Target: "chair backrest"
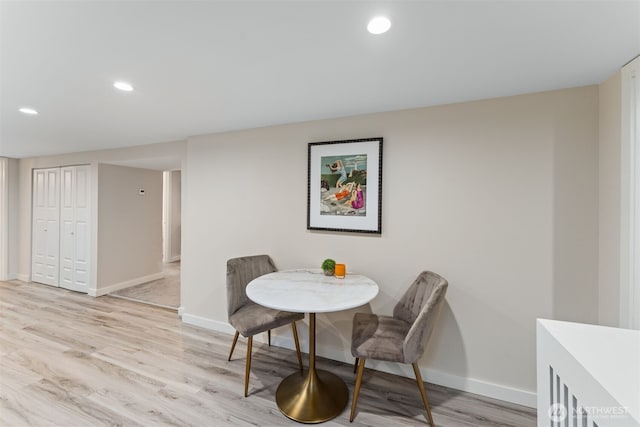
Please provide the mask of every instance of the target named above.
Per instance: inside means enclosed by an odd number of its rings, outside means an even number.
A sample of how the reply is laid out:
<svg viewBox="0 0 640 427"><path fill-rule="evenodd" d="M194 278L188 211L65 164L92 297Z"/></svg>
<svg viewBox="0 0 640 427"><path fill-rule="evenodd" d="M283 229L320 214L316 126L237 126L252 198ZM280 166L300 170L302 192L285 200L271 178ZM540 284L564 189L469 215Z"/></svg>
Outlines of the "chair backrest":
<svg viewBox="0 0 640 427"><path fill-rule="evenodd" d="M226 283L228 316L230 316L249 301L245 289L248 283L254 279L265 274L277 271L274 263L268 255L258 255L254 256L249 256L230 259L227 262L227 279Z"/></svg>
<svg viewBox="0 0 640 427"><path fill-rule="evenodd" d="M435 273L428 271L423 271L415 280L395 307L393 313L394 317L412 324L403 343L404 357L404 363L413 363L422 356L436 320L443 304L448 284L447 280Z"/></svg>

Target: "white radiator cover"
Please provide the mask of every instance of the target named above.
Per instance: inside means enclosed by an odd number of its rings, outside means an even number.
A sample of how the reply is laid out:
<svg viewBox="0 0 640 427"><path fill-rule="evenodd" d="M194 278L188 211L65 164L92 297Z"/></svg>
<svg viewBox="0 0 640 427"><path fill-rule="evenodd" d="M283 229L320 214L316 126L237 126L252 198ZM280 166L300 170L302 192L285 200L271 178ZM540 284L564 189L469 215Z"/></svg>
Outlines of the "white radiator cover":
<svg viewBox="0 0 640 427"><path fill-rule="evenodd" d="M537 375L538 427L640 427L640 331L542 319L537 319Z"/></svg>

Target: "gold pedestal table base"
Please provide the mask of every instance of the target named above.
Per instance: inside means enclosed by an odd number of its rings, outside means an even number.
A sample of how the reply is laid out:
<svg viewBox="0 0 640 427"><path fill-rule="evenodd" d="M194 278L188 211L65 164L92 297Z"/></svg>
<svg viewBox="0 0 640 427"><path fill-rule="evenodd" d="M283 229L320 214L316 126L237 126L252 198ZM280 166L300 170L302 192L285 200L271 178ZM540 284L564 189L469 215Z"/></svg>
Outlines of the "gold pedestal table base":
<svg viewBox="0 0 640 427"><path fill-rule="evenodd" d="M316 314L346 310L361 306L372 300L378 293L378 285L368 277L356 274L347 275L341 279L331 276L327 276L319 269L300 269L273 272L254 279L246 286L246 296L257 304L276 310L304 313L308 313L309 325L309 364L304 373L298 372L283 379L276 391L276 403L283 414L294 421L311 424L328 421L340 415L345 409L349 399L349 391L344 381L332 373L322 370L316 370Z"/></svg>
<svg viewBox="0 0 640 427"><path fill-rule="evenodd" d="M349 397L348 388L342 379L332 373L322 370L316 370L312 373L308 371L306 375L297 372L284 379L279 386L276 393L276 401L279 408L287 417L302 423L319 423L327 421L341 414L346 406Z"/></svg>
<svg viewBox="0 0 640 427"><path fill-rule="evenodd" d="M349 395L348 388L343 380L330 372L315 369L315 313L310 313L309 334L309 370L304 374L297 372L285 378L280 384L276 392L276 402L281 412L291 419L303 423L321 423L334 418L342 413L348 401Z"/></svg>

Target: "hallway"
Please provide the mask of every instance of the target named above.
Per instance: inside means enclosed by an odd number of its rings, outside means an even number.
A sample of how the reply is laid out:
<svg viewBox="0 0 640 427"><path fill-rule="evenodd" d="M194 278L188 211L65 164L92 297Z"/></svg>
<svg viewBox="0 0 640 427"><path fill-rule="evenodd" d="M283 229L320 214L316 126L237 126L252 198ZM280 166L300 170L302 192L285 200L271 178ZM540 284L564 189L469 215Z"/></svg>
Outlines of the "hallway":
<svg viewBox="0 0 640 427"><path fill-rule="evenodd" d="M177 311L180 306L180 261L164 264L163 270L165 278L141 284L109 294L111 296L152 305L164 308L172 309Z"/></svg>

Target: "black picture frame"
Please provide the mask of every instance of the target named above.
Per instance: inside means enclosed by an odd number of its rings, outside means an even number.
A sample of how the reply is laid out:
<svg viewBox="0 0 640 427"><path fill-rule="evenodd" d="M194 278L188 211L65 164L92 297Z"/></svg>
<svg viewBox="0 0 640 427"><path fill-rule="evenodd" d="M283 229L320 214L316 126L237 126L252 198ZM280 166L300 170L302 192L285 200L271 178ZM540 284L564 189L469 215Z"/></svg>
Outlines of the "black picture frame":
<svg viewBox="0 0 640 427"><path fill-rule="evenodd" d="M307 208L307 230L317 230L381 234L382 228L382 189L383 137L319 142L308 143L308 185Z"/></svg>

